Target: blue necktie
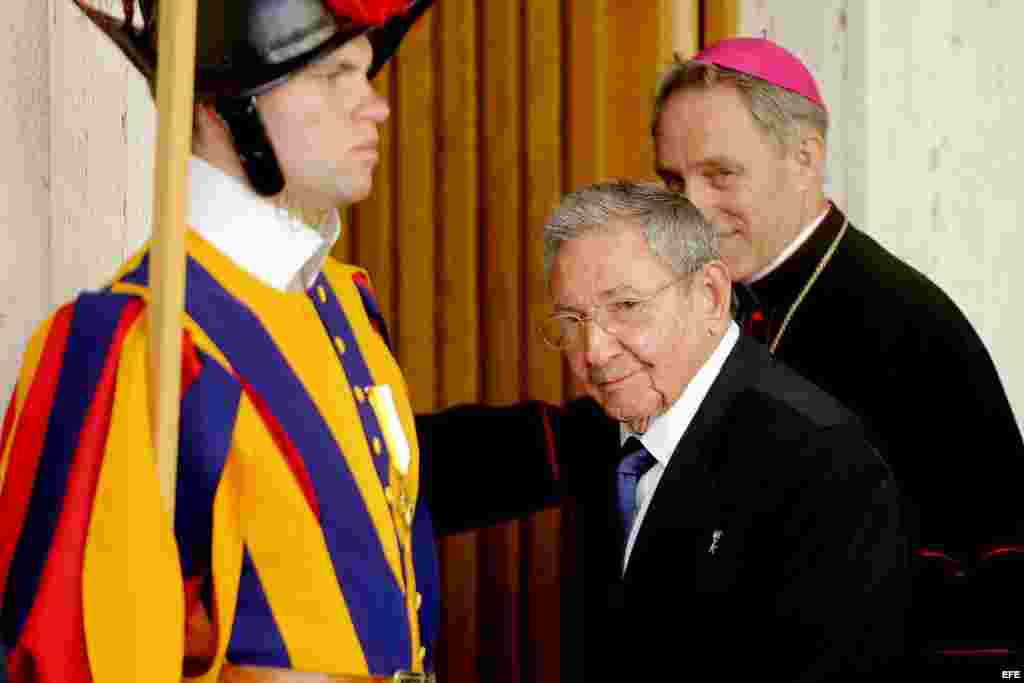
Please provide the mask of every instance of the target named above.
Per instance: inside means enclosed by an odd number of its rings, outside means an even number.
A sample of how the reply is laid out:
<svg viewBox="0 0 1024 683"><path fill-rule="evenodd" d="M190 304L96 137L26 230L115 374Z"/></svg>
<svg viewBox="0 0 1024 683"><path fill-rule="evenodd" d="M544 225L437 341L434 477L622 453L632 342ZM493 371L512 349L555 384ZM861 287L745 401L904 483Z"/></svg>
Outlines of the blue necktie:
<svg viewBox="0 0 1024 683"><path fill-rule="evenodd" d="M636 493L639 480L657 461L644 447L640 441L634 437L630 437L622 447L620 452L622 457L617 469L617 486L619 511L627 542L637 511Z"/></svg>

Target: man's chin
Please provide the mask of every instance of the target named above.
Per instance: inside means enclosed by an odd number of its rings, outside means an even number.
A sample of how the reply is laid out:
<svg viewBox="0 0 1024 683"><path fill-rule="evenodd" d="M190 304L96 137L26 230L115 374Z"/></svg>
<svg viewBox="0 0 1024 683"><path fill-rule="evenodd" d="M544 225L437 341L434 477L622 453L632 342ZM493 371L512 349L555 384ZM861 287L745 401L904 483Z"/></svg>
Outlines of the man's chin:
<svg viewBox="0 0 1024 683"><path fill-rule="evenodd" d="M339 204L344 205L348 205L357 203L366 199L370 196L372 188L372 182L367 182L364 184L353 184L344 188L342 200Z"/></svg>
<svg viewBox="0 0 1024 683"><path fill-rule="evenodd" d="M724 249L722 251L722 258L729 270L730 276L734 282L747 282L757 272L756 265L751 254L747 251L743 250L728 251Z"/></svg>
<svg viewBox="0 0 1024 683"><path fill-rule="evenodd" d="M646 401L638 400L622 400L617 397L604 396L600 402L604 411L609 417L617 421L626 423L630 425L650 419L657 411L656 406L649 407L645 405Z"/></svg>

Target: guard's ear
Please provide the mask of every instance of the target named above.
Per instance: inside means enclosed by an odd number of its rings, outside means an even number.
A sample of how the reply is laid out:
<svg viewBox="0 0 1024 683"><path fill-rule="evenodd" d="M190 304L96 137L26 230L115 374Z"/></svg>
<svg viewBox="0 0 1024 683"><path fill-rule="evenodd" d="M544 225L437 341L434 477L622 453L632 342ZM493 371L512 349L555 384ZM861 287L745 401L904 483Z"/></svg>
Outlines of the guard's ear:
<svg viewBox="0 0 1024 683"><path fill-rule="evenodd" d="M210 136L222 131L226 134L226 130L222 121L213 106L208 103L202 102L194 104L193 115L193 152L197 151Z"/></svg>

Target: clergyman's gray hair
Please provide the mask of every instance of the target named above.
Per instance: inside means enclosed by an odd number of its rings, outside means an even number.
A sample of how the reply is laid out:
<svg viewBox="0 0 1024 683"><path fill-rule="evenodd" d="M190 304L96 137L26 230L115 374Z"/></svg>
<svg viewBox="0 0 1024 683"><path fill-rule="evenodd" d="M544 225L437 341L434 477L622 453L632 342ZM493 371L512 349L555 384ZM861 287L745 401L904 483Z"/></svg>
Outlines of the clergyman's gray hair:
<svg viewBox="0 0 1024 683"><path fill-rule="evenodd" d="M695 273L704 265L720 258L717 232L690 201L681 194L669 191L656 184L617 181L587 186L565 196L544 226L544 244L545 272L549 285L553 263L563 242L578 238L591 231L605 228L610 221L617 219L633 220L640 227L648 245L656 256L660 258L679 276Z"/></svg>
<svg viewBox="0 0 1024 683"><path fill-rule="evenodd" d="M760 79L741 72L711 64L687 60L676 54L673 62L661 77L656 92L651 130L653 137L657 137L660 117L667 100L676 93L692 91L706 91L720 85L733 86L743 99L753 119L763 132L776 142L781 151L791 151L799 139L801 128L808 128L818 133L824 143L827 138L829 119L827 111L803 96Z"/></svg>

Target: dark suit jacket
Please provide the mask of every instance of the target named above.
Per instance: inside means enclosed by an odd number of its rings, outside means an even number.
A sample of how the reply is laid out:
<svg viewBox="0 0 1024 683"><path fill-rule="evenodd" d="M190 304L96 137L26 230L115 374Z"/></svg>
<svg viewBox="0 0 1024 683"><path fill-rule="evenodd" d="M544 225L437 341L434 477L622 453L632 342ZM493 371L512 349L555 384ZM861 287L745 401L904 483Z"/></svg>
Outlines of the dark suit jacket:
<svg viewBox="0 0 1024 683"><path fill-rule="evenodd" d="M623 681L708 670L719 680L750 680L750 673L785 681L834 681L882 674L902 652L904 611L908 600L907 550L889 469L866 439L859 421L835 400L770 357L762 345L741 336L677 448L643 521L624 579L620 574L623 531L616 512L615 481L619 439L618 426L590 399L576 400L559 411L539 403L502 407L460 406L417 418L424 490L440 535L494 523L564 501L566 526L579 555L571 560L581 574L563 580L564 680ZM467 452L467 444L487 444L485 451ZM716 530L721 532L714 552L710 552Z"/></svg>
<svg viewBox="0 0 1024 683"><path fill-rule="evenodd" d="M898 496L887 466L866 440L859 420L830 397L771 358L762 346L742 336L674 453L640 528L625 577L620 576L623 531L616 512L615 476L619 428L589 399L570 404L559 425L559 454L565 461L567 483L579 509L573 517L580 525L584 577L575 596L570 595L565 619L577 636L588 680L641 680L644 676L707 669L727 679L754 675L789 681L840 680L883 670L902 650L907 550L898 515Z"/></svg>

